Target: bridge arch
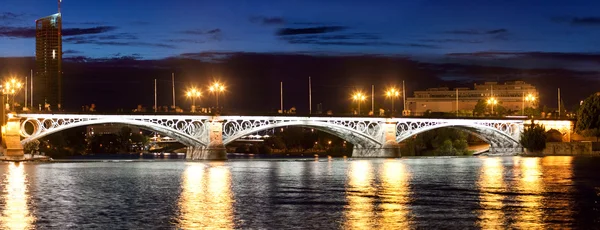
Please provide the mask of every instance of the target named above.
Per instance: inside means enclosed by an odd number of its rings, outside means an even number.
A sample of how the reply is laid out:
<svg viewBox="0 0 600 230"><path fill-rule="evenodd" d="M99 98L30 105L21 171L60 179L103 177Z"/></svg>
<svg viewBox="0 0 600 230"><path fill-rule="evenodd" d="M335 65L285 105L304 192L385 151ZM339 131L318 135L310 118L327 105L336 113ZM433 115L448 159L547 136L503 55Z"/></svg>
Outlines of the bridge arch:
<svg viewBox="0 0 600 230"><path fill-rule="evenodd" d="M21 135L26 138L21 141L22 145L33 140L39 139L48 135L69 129L77 127L102 124L124 124L143 128L160 133L164 135L169 136L187 146L205 146L208 144L200 138L202 134L192 136L190 135L170 127L150 122L130 119L125 119L116 117L76 121L65 124L59 124L59 120L30 118L25 117L21 122ZM27 122L34 124L34 132L29 135L24 132L24 128ZM194 127L194 128L205 131L204 123L199 127ZM53 123L48 127L44 127L45 123Z"/></svg>
<svg viewBox="0 0 600 230"><path fill-rule="evenodd" d="M224 139L222 144L226 145L242 137L258 132L288 126L293 126L311 128L331 134L341 138L357 146L364 147L381 147L383 143L376 136L380 133L382 128L379 124L375 123L364 124L366 129L371 131L367 133L360 132L354 129L344 126L320 121L300 120L298 121L284 121L275 123L271 123L259 125L252 125L252 121L241 121L244 122L250 122L247 128L238 122L230 121L225 122L223 128Z"/></svg>
<svg viewBox="0 0 600 230"><path fill-rule="evenodd" d="M402 123L397 123L397 142L403 141L415 135L436 129L443 128L454 128L468 132L489 143L492 147L511 148L515 148L520 147L518 136L520 133L520 127L516 124L507 124L502 128L506 130L499 129L496 127L474 123L455 123L449 122L447 123L441 123L428 125L414 129L404 130L400 127Z"/></svg>

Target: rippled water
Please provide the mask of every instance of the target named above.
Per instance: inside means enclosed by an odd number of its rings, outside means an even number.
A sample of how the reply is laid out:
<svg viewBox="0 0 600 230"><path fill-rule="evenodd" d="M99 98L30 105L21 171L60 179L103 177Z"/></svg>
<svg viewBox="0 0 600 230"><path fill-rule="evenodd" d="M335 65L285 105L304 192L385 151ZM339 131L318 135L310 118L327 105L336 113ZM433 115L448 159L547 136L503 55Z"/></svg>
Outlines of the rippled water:
<svg viewBox="0 0 600 230"><path fill-rule="evenodd" d="M600 227L600 158L558 157L532 158L526 157L483 158L433 158L382 160L232 160L225 162L191 162L177 161L22 164L6 163L0 164L2 179L0 202L0 229L46 228L153 229L241 228L246 229L269 229L292 228L337 229L383 228L387 229L440 228L452 229L477 228L495 229L582 228L588 229Z"/></svg>

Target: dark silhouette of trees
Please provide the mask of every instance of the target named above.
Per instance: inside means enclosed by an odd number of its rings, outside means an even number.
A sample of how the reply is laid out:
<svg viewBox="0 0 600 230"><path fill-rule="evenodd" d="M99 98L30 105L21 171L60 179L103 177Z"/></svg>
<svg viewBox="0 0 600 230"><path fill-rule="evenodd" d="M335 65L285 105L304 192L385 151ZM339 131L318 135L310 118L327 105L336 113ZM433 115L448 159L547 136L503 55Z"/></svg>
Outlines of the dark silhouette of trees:
<svg viewBox="0 0 600 230"><path fill-rule="evenodd" d="M587 137L596 137L596 142L600 136L600 93L595 93L586 98L583 102L577 113L577 121L575 129L578 133L582 134Z"/></svg>

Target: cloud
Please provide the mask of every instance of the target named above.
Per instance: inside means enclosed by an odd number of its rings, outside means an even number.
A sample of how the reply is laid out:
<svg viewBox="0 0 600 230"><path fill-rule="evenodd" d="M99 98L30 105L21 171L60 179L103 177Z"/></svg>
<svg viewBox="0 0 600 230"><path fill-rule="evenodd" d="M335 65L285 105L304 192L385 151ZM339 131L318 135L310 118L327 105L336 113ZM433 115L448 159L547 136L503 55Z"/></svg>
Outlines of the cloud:
<svg viewBox="0 0 600 230"><path fill-rule="evenodd" d="M559 23L567 23L574 26L600 26L600 17L553 17L552 20Z"/></svg>
<svg viewBox="0 0 600 230"><path fill-rule="evenodd" d="M455 30L445 31L444 33L448 34L465 35L491 35L504 34L509 32L507 31L509 30L501 28L503 29L485 30L472 30L474 29L468 30Z"/></svg>
<svg viewBox="0 0 600 230"><path fill-rule="evenodd" d="M147 47L170 48L176 48L176 46L168 44L162 43L141 42L137 41L120 41L109 39L110 35L108 36L80 36L63 39L63 42L73 44L91 44L96 45L119 46L132 46Z"/></svg>
<svg viewBox="0 0 600 230"><path fill-rule="evenodd" d="M35 28L27 27L18 27L0 26L0 37L28 38L34 38L36 33ZM83 35L90 34L96 34L103 33L115 30L117 27L109 26L98 26L100 27L82 28L67 28L62 30L62 35L66 37L71 36Z"/></svg>
<svg viewBox="0 0 600 230"><path fill-rule="evenodd" d="M0 37L4 37L23 38L31 38L35 37L35 29L34 29L27 27L14 27L0 26Z"/></svg>
<svg viewBox="0 0 600 230"><path fill-rule="evenodd" d="M124 55L121 53L117 53L112 55L114 57L111 59L116 60L137 60L141 59L141 55L137 53L135 53L128 55Z"/></svg>
<svg viewBox="0 0 600 230"><path fill-rule="evenodd" d="M18 13L20 14L9 12L3 12L1 13L0 14L0 21L4 22L8 21L17 20L21 18L21 17L25 15L24 13Z"/></svg>
<svg viewBox="0 0 600 230"><path fill-rule="evenodd" d="M345 46L384 46L407 47L430 48L439 48L439 46L431 45L427 44L411 43L403 43L380 41L354 41L334 40L332 41L315 39L295 38L285 38L286 41L291 44L303 44L322 45Z"/></svg>
<svg viewBox="0 0 600 230"><path fill-rule="evenodd" d="M306 34L319 34L335 32L342 31L347 29L347 27L341 26L320 26L318 27L296 28L283 28L278 30L276 34L276 35L281 36L299 35Z"/></svg>
<svg viewBox="0 0 600 230"><path fill-rule="evenodd" d="M258 16L257 16L249 18L250 22L259 24L264 25L281 25L285 24L285 20L281 17L272 17Z"/></svg>
<svg viewBox="0 0 600 230"><path fill-rule="evenodd" d="M130 46L147 47L168 48L176 48L176 46L168 44L162 43L137 42L132 42L110 41L105 41L95 40L91 39L93 40L87 40L69 41L69 43L74 44L91 44L96 45L117 46Z"/></svg>
<svg viewBox="0 0 600 230"><path fill-rule="evenodd" d="M69 54L79 54L83 53L81 51L73 50L65 50L64 49L63 54L71 55Z"/></svg>
<svg viewBox="0 0 600 230"><path fill-rule="evenodd" d="M463 53L450 53L446 56L465 57L477 57L496 58L519 57L525 57L548 58L568 60L591 61L596 61L600 64L600 53L572 53L550 52L514 52L492 51L487 51L483 52Z"/></svg>
<svg viewBox="0 0 600 230"><path fill-rule="evenodd" d="M138 38L137 36L132 34L126 33L120 33L116 34L100 35L95 35L87 36L87 38L91 38L105 40L137 40Z"/></svg>
<svg viewBox="0 0 600 230"><path fill-rule="evenodd" d="M85 22L78 22L66 21L68 22L63 22L63 25L84 25L93 26L102 25L106 23L100 22L95 22L91 21Z"/></svg>
<svg viewBox="0 0 600 230"><path fill-rule="evenodd" d="M458 39L422 39L419 41L424 42L443 43L457 43L474 44L483 43L483 41L479 40Z"/></svg>
<svg viewBox="0 0 600 230"><path fill-rule="evenodd" d="M303 39L308 39L329 40L352 40L356 39L369 40L377 40L382 39L378 36L373 34L365 33L349 33L347 34L326 35L305 35L300 37Z"/></svg>
<svg viewBox="0 0 600 230"><path fill-rule="evenodd" d="M67 28L62 30L62 35L65 36L73 36L91 34L96 34L108 32L113 31L118 28L111 26L97 26L99 27L83 28Z"/></svg>
<svg viewBox="0 0 600 230"><path fill-rule="evenodd" d="M222 37L222 30L218 28L214 28L216 29L206 30L202 30L198 29L181 31L180 33L190 35L201 36L206 39L203 40L220 41L221 41ZM172 40L172 42L189 42L198 43L199 39L189 38L184 38L178 39L180 38L176 39L171 39L168 41Z"/></svg>
<svg viewBox="0 0 600 230"><path fill-rule="evenodd" d="M179 43L183 42L186 43L191 43L200 44L205 43L207 42L203 40L193 39L168 39L166 40L162 40L166 42Z"/></svg>
<svg viewBox="0 0 600 230"><path fill-rule="evenodd" d="M465 64L465 63L484 66L494 66L525 69L564 69L574 71L596 71L600 72L600 53L572 53L550 52L522 52L500 51L487 51L483 52L463 53L448 53L442 61L448 62Z"/></svg>
<svg viewBox="0 0 600 230"><path fill-rule="evenodd" d="M181 31L181 33L185 34L194 35L210 35L219 34L222 32L221 29L217 28L216 29L208 30L202 30L198 29Z"/></svg>

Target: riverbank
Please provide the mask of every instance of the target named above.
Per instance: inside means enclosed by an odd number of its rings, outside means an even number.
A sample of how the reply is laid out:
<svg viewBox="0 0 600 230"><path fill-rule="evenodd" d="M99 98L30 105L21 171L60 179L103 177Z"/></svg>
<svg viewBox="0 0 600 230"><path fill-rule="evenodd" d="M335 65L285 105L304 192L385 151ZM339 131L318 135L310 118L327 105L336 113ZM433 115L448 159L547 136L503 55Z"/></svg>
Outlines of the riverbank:
<svg viewBox="0 0 600 230"><path fill-rule="evenodd" d="M22 157L16 157L4 156L0 156L0 161L15 162L45 162L52 161L53 159L47 156L37 155L32 156L31 154L26 154Z"/></svg>

